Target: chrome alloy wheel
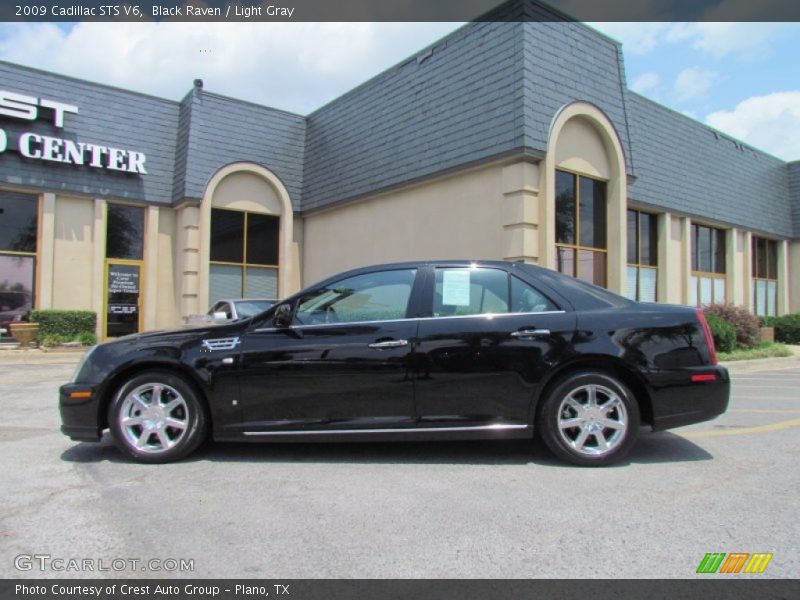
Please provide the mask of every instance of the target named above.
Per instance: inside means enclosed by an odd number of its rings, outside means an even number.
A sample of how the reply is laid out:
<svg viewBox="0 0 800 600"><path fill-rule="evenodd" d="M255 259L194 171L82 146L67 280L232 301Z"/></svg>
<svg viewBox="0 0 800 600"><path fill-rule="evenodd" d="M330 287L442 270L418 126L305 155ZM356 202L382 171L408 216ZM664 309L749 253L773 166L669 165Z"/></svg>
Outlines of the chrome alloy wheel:
<svg viewBox="0 0 800 600"><path fill-rule="evenodd" d="M173 387L159 383L147 383L137 387L126 396L119 412L119 425L129 444L142 452L156 454L164 452L175 446L185 435L189 425L189 416L187 403L181 394Z"/></svg>
<svg viewBox="0 0 800 600"><path fill-rule="evenodd" d="M624 404L618 394L607 387L595 384L590 384L573 389L562 401L558 410L558 432L565 443L577 453L589 456L599 456L609 453L622 443L629 424L628 414Z"/></svg>

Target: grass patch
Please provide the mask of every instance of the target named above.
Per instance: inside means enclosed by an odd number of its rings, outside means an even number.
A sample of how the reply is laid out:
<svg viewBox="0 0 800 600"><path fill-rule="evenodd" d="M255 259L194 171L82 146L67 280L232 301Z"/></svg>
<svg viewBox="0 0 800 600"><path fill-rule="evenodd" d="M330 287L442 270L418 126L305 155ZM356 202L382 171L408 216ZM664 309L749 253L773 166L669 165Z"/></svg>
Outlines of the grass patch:
<svg viewBox="0 0 800 600"><path fill-rule="evenodd" d="M749 349L737 349L731 352L721 352L717 354L720 361L731 361L779 357L788 357L793 356L793 352L786 345L779 343L772 343L766 342Z"/></svg>

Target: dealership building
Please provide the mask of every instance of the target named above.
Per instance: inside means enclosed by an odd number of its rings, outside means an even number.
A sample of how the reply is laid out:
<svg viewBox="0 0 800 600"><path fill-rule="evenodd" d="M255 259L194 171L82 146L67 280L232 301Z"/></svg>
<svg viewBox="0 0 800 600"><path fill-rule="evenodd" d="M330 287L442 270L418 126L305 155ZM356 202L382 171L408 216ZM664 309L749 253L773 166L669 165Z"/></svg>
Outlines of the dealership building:
<svg viewBox="0 0 800 600"><path fill-rule="evenodd" d="M280 298L344 269L378 262L456 258L523 260L566 272L639 300L689 304L732 302L762 315L800 311L800 161L785 162L628 90L621 45L580 22L514 22L522 2L510 2L495 10L496 19L470 23L306 116L214 94L198 80L179 103L0 61L0 322L35 308L96 310L100 338L178 325L222 297Z"/></svg>

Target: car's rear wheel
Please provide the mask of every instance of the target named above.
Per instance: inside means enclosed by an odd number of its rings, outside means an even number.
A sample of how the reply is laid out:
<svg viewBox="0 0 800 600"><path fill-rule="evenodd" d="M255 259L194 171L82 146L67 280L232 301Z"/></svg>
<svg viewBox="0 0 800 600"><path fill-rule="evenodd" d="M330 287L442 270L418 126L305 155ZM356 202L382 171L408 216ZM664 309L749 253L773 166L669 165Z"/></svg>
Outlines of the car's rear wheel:
<svg viewBox="0 0 800 600"><path fill-rule="evenodd" d="M567 376L555 385L543 400L537 424L537 429L548 448L557 456L574 464L585 466L598 466L611 464L619 461L628 453L638 434L640 419L638 404L627 386L615 377L599 372L582 371Z"/></svg>
<svg viewBox="0 0 800 600"><path fill-rule="evenodd" d="M152 463L165 463L181 459L196 449L206 436L207 421L204 409L193 387L181 377L161 371L149 371L132 377L119 388L109 407L108 420L113 439L122 452L139 462Z"/></svg>

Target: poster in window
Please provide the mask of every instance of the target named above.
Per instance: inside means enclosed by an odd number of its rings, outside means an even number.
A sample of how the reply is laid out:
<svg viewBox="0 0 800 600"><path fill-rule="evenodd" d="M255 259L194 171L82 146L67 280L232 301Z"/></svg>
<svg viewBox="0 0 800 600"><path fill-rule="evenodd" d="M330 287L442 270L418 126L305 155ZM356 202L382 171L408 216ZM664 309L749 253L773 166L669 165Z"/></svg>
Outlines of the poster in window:
<svg viewBox="0 0 800 600"><path fill-rule="evenodd" d="M442 298L442 304L452 306L470 306L470 272L466 270L444 270L443 275Z"/></svg>
<svg viewBox="0 0 800 600"><path fill-rule="evenodd" d="M140 267L136 265L108 264L107 283L106 337L116 337L138 332L140 284Z"/></svg>

